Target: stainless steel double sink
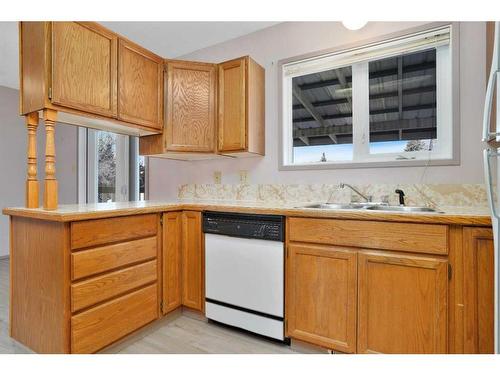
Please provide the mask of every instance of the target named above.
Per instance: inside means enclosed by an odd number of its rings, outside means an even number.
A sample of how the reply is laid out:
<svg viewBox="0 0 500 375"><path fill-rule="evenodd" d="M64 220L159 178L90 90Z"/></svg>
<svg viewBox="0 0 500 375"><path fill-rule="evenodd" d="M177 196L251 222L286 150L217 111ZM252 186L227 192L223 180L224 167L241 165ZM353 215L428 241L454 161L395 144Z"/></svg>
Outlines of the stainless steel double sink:
<svg viewBox="0 0 500 375"><path fill-rule="evenodd" d="M430 207L410 206L397 206L389 205L381 203L348 203L344 204L338 203L318 203L296 207L299 208L305 208L330 210L357 210L380 211L405 212L411 213L414 212L440 212Z"/></svg>

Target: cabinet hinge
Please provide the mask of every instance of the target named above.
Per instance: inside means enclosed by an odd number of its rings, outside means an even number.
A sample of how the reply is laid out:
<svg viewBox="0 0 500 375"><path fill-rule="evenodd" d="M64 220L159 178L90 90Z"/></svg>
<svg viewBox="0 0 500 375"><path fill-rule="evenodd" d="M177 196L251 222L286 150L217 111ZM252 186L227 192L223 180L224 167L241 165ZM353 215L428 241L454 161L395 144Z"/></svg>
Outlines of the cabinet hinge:
<svg viewBox="0 0 500 375"><path fill-rule="evenodd" d="M160 218L160 225L163 225L163 215L161 215Z"/></svg>
<svg viewBox="0 0 500 375"><path fill-rule="evenodd" d="M163 301L160 301L160 311L163 312Z"/></svg>
<svg viewBox="0 0 500 375"><path fill-rule="evenodd" d="M52 89L50 86L48 89L48 99L51 100L52 98Z"/></svg>
<svg viewBox="0 0 500 375"><path fill-rule="evenodd" d="M452 278L452 268L451 264L448 264L448 279L451 280Z"/></svg>

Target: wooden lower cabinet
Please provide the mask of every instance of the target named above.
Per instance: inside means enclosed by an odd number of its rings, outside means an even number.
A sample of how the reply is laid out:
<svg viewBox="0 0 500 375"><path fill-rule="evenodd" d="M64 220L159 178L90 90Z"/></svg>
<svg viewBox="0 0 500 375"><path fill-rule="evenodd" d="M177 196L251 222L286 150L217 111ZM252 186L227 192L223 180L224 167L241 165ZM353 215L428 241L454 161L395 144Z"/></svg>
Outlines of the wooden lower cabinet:
<svg viewBox="0 0 500 375"><path fill-rule="evenodd" d="M356 352L356 291L357 253L347 248L332 246L290 244L287 251L287 300L286 304L287 324L287 336L332 349L352 353Z"/></svg>
<svg viewBox="0 0 500 375"><path fill-rule="evenodd" d="M464 353L474 353L487 354L494 353L494 247L492 230L488 228L466 227L463 230L464 272L464 349Z"/></svg>
<svg viewBox="0 0 500 375"><path fill-rule="evenodd" d="M435 233L440 245L439 255L434 246L427 250L414 240L401 242L403 250L375 248L384 244L380 233L373 250L354 245L361 225L323 219L287 218L287 237L285 317L286 336L345 353L493 353L494 250L492 230L488 227L451 225L447 228L413 227L412 233ZM161 300L165 314L181 306L204 312L204 242L201 211L176 211L159 214L143 214L62 222L11 216L11 265L10 334L16 340L39 353L95 353L158 318ZM397 235L401 238L401 225L396 225ZM408 251L416 243L418 253ZM314 225L307 220L315 222L318 235L314 236ZM350 240L349 245L331 243ZM391 225L402 223L386 223L389 232Z"/></svg>
<svg viewBox="0 0 500 375"><path fill-rule="evenodd" d="M151 261L132 266L79 282L72 284L71 289L71 312L75 312L118 296L143 286L157 281L157 259Z"/></svg>
<svg viewBox="0 0 500 375"><path fill-rule="evenodd" d="M159 317L159 281L161 274L158 270L158 256L161 250L161 240L159 236L160 223L158 214L145 214L74 222L69 224L71 253L70 258L71 282L69 286L70 312L71 353L94 353L117 341Z"/></svg>
<svg viewBox="0 0 500 375"><path fill-rule="evenodd" d="M195 310L204 311L204 259L202 225L202 213L195 211L184 211L182 215L182 223L183 227L182 240L182 304L187 307Z"/></svg>
<svg viewBox="0 0 500 375"><path fill-rule="evenodd" d="M182 285L181 281L182 271L181 263L182 251L182 212L171 212L163 214L163 302L162 306L164 315L182 305Z"/></svg>
<svg viewBox="0 0 500 375"><path fill-rule="evenodd" d="M72 353L92 353L120 339L135 330L158 318L158 303L157 286L154 284L144 288L93 308L79 314L75 315L71 318L71 343Z"/></svg>
<svg viewBox="0 0 500 375"><path fill-rule="evenodd" d="M159 214L141 214L110 218L63 222L15 217L11 218L11 337L39 353L94 353L117 341L159 317L160 277L158 258L161 247L159 235Z"/></svg>
<svg viewBox="0 0 500 375"><path fill-rule="evenodd" d="M163 293L162 311L165 315L181 306L204 312L204 249L202 227L202 213L193 211L178 211L163 214L163 264L162 268L163 274Z"/></svg>
<svg viewBox="0 0 500 375"><path fill-rule="evenodd" d="M358 332L357 353L447 353L447 313L448 261L441 258L379 252L359 252L358 257Z"/></svg>

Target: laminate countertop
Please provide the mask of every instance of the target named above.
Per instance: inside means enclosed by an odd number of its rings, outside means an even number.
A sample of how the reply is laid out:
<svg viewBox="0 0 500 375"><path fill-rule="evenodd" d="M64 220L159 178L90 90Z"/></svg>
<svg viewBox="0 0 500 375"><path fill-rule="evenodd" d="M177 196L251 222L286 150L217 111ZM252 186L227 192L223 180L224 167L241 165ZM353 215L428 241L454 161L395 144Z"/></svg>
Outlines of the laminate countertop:
<svg viewBox="0 0 500 375"><path fill-rule="evenodd" d="M13 216L53 221L66 222L140 214L183 210L233 212L264 214L272 214L297 217L325 218L355 220L389 221L422 223L491 226L491 218L487 207L437 207L440 212L432 213L415 213L380 211L335 209L314 209L300 207L314 202L296 203L266 203L241 201L215 200L176 200L172 201L144 201L105 203L73 205L60 205L58 209L49 211L42 208L32 209L20 207L7 208L3 209L3 214Z"/></svg>

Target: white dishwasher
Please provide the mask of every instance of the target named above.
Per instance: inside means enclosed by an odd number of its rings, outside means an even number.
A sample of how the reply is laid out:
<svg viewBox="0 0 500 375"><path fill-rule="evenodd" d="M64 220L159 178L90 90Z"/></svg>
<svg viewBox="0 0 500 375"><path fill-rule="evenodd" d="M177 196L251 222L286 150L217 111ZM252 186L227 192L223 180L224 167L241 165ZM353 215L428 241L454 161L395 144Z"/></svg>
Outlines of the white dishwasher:
<svg viewBox="0 0 500 375"><path fill-rule="evenodd" d="M206 317L212 320L240 328L279 340L284 340L284 220L283 216L204 212L203 227L205 235L205 293L206 297L205 306Z"/></svg>

